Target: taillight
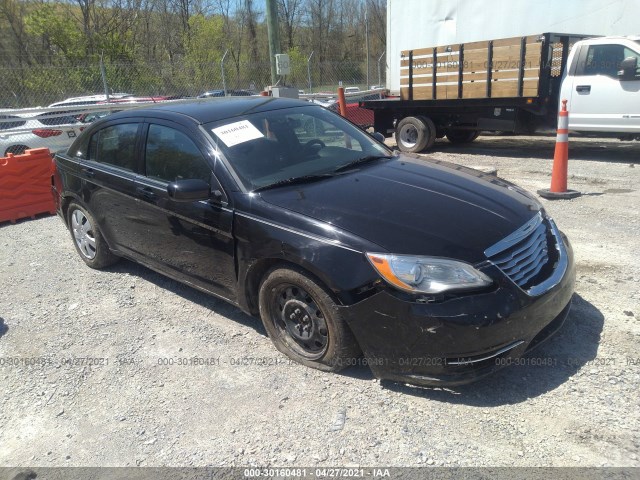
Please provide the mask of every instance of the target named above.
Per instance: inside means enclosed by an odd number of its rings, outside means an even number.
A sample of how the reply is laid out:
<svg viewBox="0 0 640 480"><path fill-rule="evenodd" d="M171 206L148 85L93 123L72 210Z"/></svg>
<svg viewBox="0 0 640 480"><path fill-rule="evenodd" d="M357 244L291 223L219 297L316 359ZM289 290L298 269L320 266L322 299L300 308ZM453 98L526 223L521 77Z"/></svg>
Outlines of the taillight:
<svg viewBox="0 0 640 480"><path fill-rule="evenodd" d="M60 130L46 129L34 129L36 130L32 130L32 133L42 138L47 138L60 135L64 132Z"/></svg>

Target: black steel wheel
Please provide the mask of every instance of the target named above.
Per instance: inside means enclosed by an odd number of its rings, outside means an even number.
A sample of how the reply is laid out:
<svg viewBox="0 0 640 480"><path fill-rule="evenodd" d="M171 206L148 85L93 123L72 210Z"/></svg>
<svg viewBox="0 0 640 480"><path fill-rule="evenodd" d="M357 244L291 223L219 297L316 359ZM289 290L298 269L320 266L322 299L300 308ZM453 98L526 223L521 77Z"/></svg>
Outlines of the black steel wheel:
<svg viewBox="0 0 640 480"><path fill-rule="evenodd" d="M349 365L354 364L353 359L359 357L361 353L356 341L342 318L336 304L329 294L304 272L288 268L278 268L270 271L262 282L259 293L260 314L266 330L277 349L295 361L314 368L327 371L338 371Z"/></svg>
<svg viewBox="0 0 640 480"><path fill-rule="evenodd" d="M70 204L67 213L67 219L70 231L73 238L76 250L84 262L91 268L100 269L118 262L119 258L111 252L101 233L97 223L92 215L82 206L74 202Z"/></svg>

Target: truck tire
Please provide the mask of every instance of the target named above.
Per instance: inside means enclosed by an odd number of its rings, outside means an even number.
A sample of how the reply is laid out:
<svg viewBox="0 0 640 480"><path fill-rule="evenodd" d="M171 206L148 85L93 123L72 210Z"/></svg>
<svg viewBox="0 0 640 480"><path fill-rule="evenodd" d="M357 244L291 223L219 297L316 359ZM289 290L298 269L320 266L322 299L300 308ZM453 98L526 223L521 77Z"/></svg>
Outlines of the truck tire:
<svg viewBox="0 0 640 480"><path fill-rule="evenodd" d="M405 117L399 122L396 128L396 142L399 149L404 152L413 153L417 153L430 148L434 144L436 136L436 128L434 123L429 118L420 116L414 117Z"/></svg>
<svg viewBox="0 0 640 480"><path fill-rule="evenodd" d="M479 131L459 130L449 130L446 135L449 141L454 144L461 144L470 143L474 141L479 135Z"/></svg>

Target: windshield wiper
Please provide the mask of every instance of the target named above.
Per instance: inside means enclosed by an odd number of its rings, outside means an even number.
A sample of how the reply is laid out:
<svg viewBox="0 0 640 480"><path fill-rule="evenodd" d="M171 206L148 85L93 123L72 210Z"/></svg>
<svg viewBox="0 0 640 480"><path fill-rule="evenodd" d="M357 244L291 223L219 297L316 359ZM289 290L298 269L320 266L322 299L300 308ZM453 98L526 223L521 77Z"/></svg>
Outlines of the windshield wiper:
<svg viewBox="0 0 640 480"><path fill-rule="evenodd" d="M285 179L280 180L273 183L258 187L253 190L253 192L258 192L287 185L300 184L312 182L334 176L334 173L326 173L322 174L305 175L298 177L292 177Z"/></svg>
<svg viewBox="0 0 640 480"><path fill-rule="evenodd" d="M357 166L366 163L381 159L389 159L393 157L389 155L369 155L364 157L359 158L337 168L333 171L336 173L352 169Z"/></svg>
<svg viewBox="0 0 640 480"><path fill-rule="evenodd" d="M393 156L387 155L369 155L364 157L359 158L339 167L333 171L329 173L306 175L298 177L292 177L280 180L273 183L258 187L253 190L253 192L258 192L282 186L312 182L332 177L343 171L349 170L359 165L381 159L386 159L393 158Z"/></svg>

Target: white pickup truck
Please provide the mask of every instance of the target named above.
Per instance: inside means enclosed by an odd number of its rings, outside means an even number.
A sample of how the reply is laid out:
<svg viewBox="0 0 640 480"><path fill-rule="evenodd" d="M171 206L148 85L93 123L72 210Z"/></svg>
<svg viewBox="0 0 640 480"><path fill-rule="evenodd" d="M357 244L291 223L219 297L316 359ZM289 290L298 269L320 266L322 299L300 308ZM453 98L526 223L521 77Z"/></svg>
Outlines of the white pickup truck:
<svg viewBox="0 0 640 480"><path fill-rule="evenodd" d="M640 36L635 37L606 37L583 40L575 44L570 53L568 60L569 68L562 81L560 99L568 99L567 107L570 112L569 121L570 129L581 132L611 132L626 137L640 137Z"/></svg>
<svg viewBox="0 0 640 480"><path fill-rule="evenodd" d="M640 139L640 36L612 37L594 37L554 33L436 46L402 51L399 61L400 98L362 102L361 106L374 110L374 129L386 136L395 133L398 146L402 151L417 152L430 148L436 139L446 136L453 144L474 141L480 131L503 131L526 134L541 130L556 129L559 106L564 99L568 100L569 130L587 135L610 136L627 140Z"/></svg>

